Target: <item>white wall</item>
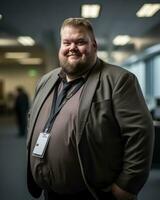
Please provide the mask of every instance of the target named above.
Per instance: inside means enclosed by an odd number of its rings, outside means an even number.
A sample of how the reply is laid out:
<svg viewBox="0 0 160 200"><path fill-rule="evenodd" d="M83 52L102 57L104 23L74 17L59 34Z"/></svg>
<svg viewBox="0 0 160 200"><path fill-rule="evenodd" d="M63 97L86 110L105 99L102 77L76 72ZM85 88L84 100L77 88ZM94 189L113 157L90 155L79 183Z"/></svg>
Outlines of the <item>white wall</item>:
<svg viewBox="0 0 160 200"><path fill-rule="evenodd" d="M38 80L43 74L43 69L37 68L39 67L17 66L13 66L15 67L0 67L0 80L3 80L4 84L4 92L5 96L8 92L13 92L17 86L23 86L31 98L33 97L36 85L36 84ZM32 77L28 75L28 71L34 68L34 69L36 68L38 73L37 76Z"/></svg>

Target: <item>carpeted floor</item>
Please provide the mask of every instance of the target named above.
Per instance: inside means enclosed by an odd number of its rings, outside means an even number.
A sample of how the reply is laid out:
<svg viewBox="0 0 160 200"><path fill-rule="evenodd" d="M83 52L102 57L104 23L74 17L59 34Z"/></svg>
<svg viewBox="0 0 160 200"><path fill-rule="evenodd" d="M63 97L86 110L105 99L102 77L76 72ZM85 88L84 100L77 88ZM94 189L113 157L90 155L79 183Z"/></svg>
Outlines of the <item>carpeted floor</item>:
<svg viewBox="0 0 160 200"><path fill-rule="evenodd" d="M1 160L0 165L0 200L31 200L35 199L31 197L27 190L26 183L26 137L22 138L18 137L17 130L15 123L15 120L13 116L7 116L3 117L0 117L0 156ZM148 181L142 190L139 195L139 200L160 200L160 168L152 168Z"/></svg>

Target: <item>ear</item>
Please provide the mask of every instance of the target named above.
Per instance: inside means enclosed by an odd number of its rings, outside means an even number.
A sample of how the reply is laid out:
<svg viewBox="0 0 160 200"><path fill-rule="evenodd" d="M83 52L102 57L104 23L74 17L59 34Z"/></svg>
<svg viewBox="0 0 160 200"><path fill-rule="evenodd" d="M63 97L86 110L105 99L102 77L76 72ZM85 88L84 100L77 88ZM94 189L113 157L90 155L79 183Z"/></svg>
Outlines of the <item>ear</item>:
<svg viewBox="0 0 160 200"><path fill-rule="evenodd" d="M97 44L96 40L93 40L93 46L96 51L97 51Z"/></svg>

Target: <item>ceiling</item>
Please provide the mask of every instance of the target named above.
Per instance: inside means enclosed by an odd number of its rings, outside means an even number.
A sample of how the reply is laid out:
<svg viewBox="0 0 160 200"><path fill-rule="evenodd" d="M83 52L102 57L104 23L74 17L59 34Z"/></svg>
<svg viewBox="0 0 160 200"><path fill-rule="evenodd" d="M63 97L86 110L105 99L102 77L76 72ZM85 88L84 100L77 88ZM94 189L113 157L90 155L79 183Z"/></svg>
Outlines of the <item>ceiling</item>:
<svg viewBox="0 0 160 200"><path fill-rule="evenodd" d="M8 0L0 0L0 12L3 16L2 20L0 20L0 37L9 37L14 38L18 36L31 36L36 42L37 47L31 48L25 47L25 49L36 54L36 56L42 57L42 50L46 45L46 41L50 41L48 45L54 45L55 49L58 49L60 39L59 34L60 25L65 18L72 17L80 17L80 9L82 4L87 3L97 3L101 5L101 10L100 15L98 18L90 20L94 28L97 41L100 50L105 50L109 56L109 60L117 63L121 63L130 56L141 51L149 46L160 43L160 11L150 18L137 18L136 13L144 3L160 3L160 1L146 0L97 0L67 0L16 0L12 1ZM112 42L113 38L119 34L122 35L130 35L132 38L132 44L127 45L122 47L118 46L114 46ZM10 49L9 47L5 48L0 46L0 66L4 64L7 60L3 58L2 54ZM12 50L24 51L24 47L17 46L11 47ZM48 40L48 35L52 35L52 39Z"/></svg>

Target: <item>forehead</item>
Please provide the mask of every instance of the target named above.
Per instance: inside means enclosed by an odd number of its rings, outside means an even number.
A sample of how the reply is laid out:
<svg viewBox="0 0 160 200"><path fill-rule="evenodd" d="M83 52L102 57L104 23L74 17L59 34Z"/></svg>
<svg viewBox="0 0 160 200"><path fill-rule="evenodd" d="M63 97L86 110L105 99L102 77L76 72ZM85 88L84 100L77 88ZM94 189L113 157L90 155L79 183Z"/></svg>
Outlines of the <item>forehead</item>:
<svg viewBox="0 0 160 200"><path fill-rule="evenodd" d="M63 29L61 31L61 38L64 39L75 37L75 38L79 37L77 38L87 38L89 37L89 33L87 29L86 31L86 28L82 26L70 26L72 25L63 27Z"/></svg>

